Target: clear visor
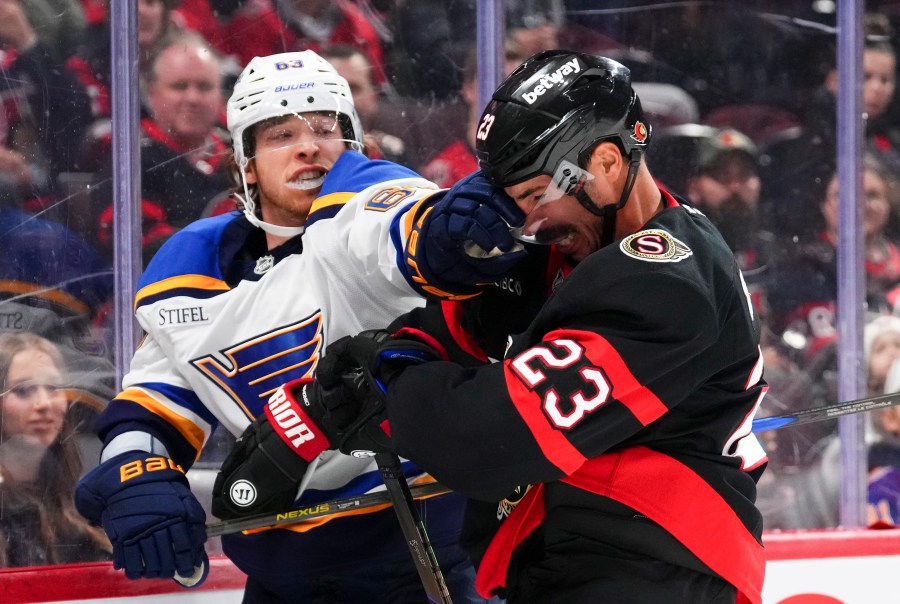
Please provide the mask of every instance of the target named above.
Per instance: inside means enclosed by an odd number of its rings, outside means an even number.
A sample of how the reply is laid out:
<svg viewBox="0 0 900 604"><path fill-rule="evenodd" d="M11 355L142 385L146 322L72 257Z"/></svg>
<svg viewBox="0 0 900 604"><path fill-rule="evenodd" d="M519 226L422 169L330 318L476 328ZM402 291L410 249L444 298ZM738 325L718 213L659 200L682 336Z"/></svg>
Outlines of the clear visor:
<svg viewBox="0 0 900 604"><path fill-rule="evenodd" d="M561 160L546 189L538 198L522 226L509 228L513 238L526 243L545 245L551 245L563 241L569 234L569 229L555 228L547 224L549 219L545 217L535 217L541 207L565 197L573 197L581 190L594 178L589 172L566 160Z"/></svg>
<svg viewBox="0 0 900 604"><path fill-rule="evenodd" d="M346 138L339 114L331 111L315 111L317 112L290 113L267 119L257 124L252 131L255 138L254 155L247 157L248 161L290 148L295 148L306 145L336 145L341 150L347 147L359 150L361 146L356 140Z"/></svg>

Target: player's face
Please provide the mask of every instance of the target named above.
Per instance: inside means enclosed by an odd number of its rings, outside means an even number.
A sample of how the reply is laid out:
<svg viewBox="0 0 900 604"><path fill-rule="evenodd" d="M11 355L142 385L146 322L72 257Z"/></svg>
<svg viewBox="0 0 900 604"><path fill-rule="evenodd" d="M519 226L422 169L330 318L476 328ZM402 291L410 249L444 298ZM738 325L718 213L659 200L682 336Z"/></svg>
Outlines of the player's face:
<svg viewBox="0 0 900 604"><path fill-rule="evenodd" d="M59 436L67 406L67 400L63 389L61 372L51 357L45 352L34 349L26 349L15 355L10 365L6 381L3 385L2 408L2 434L4 441L15 436L25 437L38 442L44 446L48 446Z"/></svg>
<svg viewBox="0 0 900 604"><path fill-rule="evenodd" d="M316 112L273 119L259 125L254 132L255 140L255 155L247 168L247 184L257 185L263 221L286 226L298 226L304 223L314 199L319 195L327 173L347 147L336 115L325 112Z"/></svg>
<svg viewBox="0 0 900 604"><path fill-rule="evenodd" d="M511 196L526 215L526 221L522 231L525 236L533 236L540 242L555 243L560 252L579 262L600 247L600 231L601 219L589 212L572 196L563 194L554 186L550 175L539 175L521 183L506 188L505 191ZM585 190L593 199L597 199L599 194L595 181L589 180L585 185Z"/></svg>

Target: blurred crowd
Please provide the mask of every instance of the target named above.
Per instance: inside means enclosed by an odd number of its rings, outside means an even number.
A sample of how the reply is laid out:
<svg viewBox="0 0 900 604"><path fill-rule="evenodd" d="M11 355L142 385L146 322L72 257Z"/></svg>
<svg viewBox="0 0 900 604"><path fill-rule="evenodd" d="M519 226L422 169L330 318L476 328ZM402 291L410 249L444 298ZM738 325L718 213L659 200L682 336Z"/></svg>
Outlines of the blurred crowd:
<svg viewBox="0 0 900 604"><path fill-rule="evenodd" d="M752 301L766 325L763 341L770 387L759 415L775 415L836 401L838 190L835 125L837 83L834 3L814 2L673 3L664 6L640 0L599 4L582 0L508 0L506 7L505 72L539 49L571 48L615 58L629 67L654 133L647 160L661 186L688 200L712 219L738 257ZM103 537L78 519L70 505L71 484L97 455L90 434L94 416L115 390L110 352L114 213L111 117L112 108L109 0L0 0L0 337L0 566L101 559L108 549ZM478 169L473 150L477 116L476 0L137 0L140 88L140 174L143 259L145 263L169 236L196 219L235 210L233 165L223 109L237 75L253 56L311 48L331 62L350 84L370 153L411 167L443 187ZM867 291L865 345L870 394L900 390L900 103L895 95L900 7L891 2L869 2L864 26L863 91L865 138L862 209ZM771 461L759 501L769 529L833 526L838 522L838 483L836 421L761 434ZM871 416L872 523L892 526L898 516L892 468L900 466L900 415L893 411Z"/></svg>

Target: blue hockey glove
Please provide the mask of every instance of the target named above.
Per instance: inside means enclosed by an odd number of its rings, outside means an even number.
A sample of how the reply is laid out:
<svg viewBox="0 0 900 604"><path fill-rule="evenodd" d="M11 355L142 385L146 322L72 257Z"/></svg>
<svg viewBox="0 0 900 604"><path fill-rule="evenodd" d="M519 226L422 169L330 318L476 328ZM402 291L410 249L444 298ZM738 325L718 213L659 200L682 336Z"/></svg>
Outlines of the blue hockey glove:
<svg viewBox="0 0 900 604"><path fill-rule="evenodd" d="M504 191L493 186L478 170L455 184L428 211L423 220L418 221L410 238L411 243L407 251L407 262L414 282L423 282L422 290L444 298L477 293L481 285L494 282L508 273L525 257L526 253L510 234L510 228L524 224L525 216L515 203Z"/></svg>
<svg viewBox="0 0 900 604"><path fill-rule="evenodd" d="M193 575L196 567L208 566L204 545L206 539L205 512L191 491L183 470L170 459L142 451L129 451L113 457L94 468L79 481L75 494L75 507L91 524L103 527L113 546L113 560L115 569L123 569L128 579L173 577L177 573L185 577ZM205 576L194 584L199 585Z"/></svg>

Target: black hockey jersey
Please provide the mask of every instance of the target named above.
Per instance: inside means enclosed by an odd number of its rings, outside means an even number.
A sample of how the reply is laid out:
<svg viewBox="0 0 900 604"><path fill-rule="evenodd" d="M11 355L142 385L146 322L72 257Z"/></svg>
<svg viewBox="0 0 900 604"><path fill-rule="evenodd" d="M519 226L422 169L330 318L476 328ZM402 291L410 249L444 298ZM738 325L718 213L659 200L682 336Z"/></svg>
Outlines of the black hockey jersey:
<svg viewBox="0 0 900 604"><path fill-rule="evenodd" d="M720 576L737 588L740 602L759 602L764 572L761 516L755 506L756 482L767 460L750 427L764 392L758 321L740 271L726 244L705 216L665 194L667 207L639 231L590 255L555 285L553 292L523 333L512 338L502 362L478 366L439 362L408 368L392 384L387 405L392 435L400 451L447 485L473 499L467 514L467 540L479 564L478 589L485 596L511 588L531 558L578 556L594 544ZM471 351L477 338L469 340L449 327L458 347Z"/></svg>

